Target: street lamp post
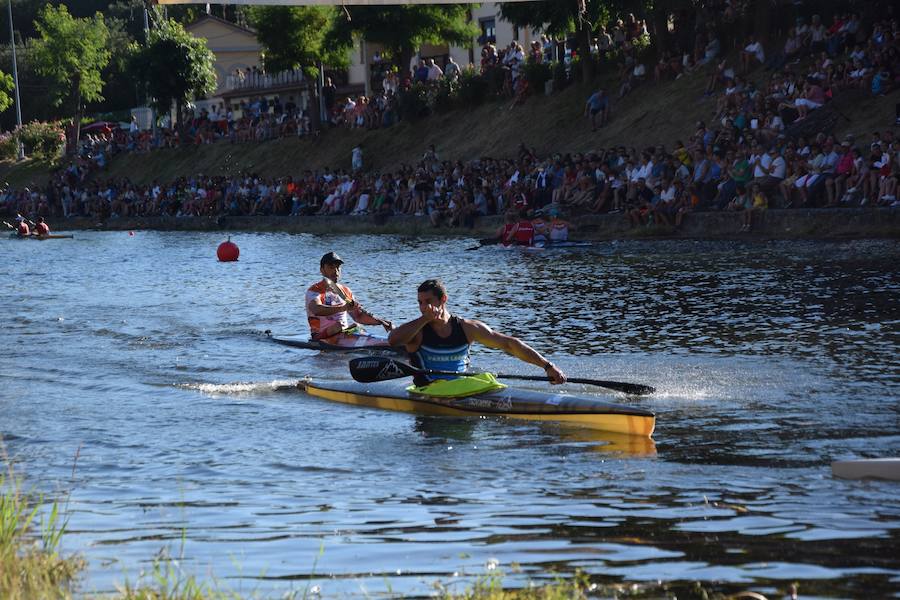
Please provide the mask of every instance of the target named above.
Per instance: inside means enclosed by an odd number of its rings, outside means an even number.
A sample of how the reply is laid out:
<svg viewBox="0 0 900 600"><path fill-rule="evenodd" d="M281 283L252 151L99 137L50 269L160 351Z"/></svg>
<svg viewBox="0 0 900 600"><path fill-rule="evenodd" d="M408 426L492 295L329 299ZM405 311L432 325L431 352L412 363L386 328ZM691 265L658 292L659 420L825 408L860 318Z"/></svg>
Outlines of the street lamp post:
<svg viewBox="0 0 900 600"><path fill-rule="evenodd" d="M16 49L15 46L13 21L12 10L12 0L8 1L8 10L10 33L10 40L12 53L13 71L15 94L15 99L17 122L17 128L21 128L22 124L21 109L19 90L19 85L17 71ZM24 150L24 145L19 139L18 146L18 159L23 161L25 157Z"/></svg>

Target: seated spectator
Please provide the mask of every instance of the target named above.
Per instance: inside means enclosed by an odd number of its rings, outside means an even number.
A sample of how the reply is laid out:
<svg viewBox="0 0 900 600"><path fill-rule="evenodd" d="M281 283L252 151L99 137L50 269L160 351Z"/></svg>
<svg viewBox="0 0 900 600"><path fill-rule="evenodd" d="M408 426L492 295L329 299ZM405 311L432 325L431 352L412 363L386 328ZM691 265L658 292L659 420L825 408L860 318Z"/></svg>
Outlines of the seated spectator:
<svg viewBox="0 0 900 600"><path fill-rule="evenodd" d="M753 226L754 214L758 214L761 216L764 211L768 209L768 198L758 184L754 183L751 187L750 199L751 201L749 208L745 208L742 215L742 224L741 231L750 232Z"/></svg>
<svg viewBox="0 0 900 600"><path fill-rule="evenodd" d="M752 35L748 37L748 42L741 53L741 60L742 72L746 74L756 66L765 64L765 53L762 44Z"/></svg>

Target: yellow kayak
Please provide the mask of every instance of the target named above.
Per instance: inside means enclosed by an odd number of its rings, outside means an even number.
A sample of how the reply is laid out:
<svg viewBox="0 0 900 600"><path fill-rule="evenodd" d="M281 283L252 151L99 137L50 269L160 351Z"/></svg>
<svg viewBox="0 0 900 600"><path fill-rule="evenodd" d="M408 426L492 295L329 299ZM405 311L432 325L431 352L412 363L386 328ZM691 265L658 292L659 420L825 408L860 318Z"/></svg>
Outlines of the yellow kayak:
<svg viewBox="0 0 900 600"><path fill-rule="evenodd" d="M427 415L456 416L503 416L511 418L565 423L601 431L649 438L655 429L655 414L649 410L605 401L598 398L546 392L509 387L462 397L434 397L408 390L406 383L395 380L372 383L361 383L353 381L335 382L317 382L304 380L298 383L298 387L313 396L333 401L362 406Z"/></svg>

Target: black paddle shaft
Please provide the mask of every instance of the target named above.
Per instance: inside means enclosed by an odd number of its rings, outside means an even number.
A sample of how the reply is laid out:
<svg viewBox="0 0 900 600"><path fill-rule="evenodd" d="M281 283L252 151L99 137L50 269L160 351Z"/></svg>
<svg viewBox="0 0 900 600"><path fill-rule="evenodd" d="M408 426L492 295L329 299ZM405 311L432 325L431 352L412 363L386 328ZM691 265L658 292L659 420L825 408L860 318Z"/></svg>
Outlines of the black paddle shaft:
<svg viewBox="0 0 900 600"><path fill-rule="evenodd" d="M421 369L393 359L384 357L367 357L352 359L349 364L351 375L356 381L368 383L390 380L408 376L425 375L448 375L465 376L476 375L477 373L431 370ZM599 386L631 395L647 395L655 392L654 388L646 385L623 382L598 380L581 378L569 378L567 382ZM511 379L535 381L549 381L547 377L513 374L496 374L498 379Z"/></svg>

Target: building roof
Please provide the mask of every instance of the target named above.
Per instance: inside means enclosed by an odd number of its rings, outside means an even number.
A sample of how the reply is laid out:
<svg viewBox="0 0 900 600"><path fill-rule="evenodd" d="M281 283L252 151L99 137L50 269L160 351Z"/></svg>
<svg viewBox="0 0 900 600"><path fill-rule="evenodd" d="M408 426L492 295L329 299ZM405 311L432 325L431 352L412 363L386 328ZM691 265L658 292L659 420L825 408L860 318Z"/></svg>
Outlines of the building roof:
<svg viewBox="0 0 900 600"><path fill-rule="evenodd" d="M216 16L209 14L202 14L200 17L185 27L185 30L190 31L197 28L203 23L210 22L222 25L249 36L252 36L255 41L257 38L257 32L251 28L241 26Z"/></svg>

